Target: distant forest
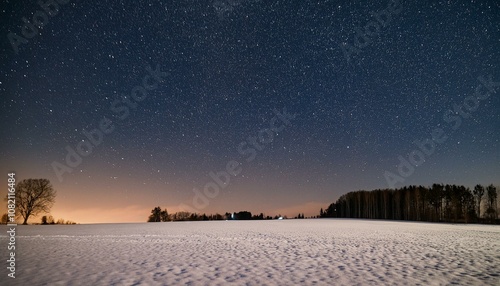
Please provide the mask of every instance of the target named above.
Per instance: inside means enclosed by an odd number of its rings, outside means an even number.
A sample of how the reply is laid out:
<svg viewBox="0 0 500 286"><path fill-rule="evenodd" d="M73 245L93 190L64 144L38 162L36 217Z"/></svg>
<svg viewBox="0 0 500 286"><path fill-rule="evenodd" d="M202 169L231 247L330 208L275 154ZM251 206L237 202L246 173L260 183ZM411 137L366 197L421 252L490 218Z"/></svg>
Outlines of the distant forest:
<svg viewBox="0 0 500 286"><path fill-rule="evenodd" d="M159 206L152 209L151 213L148 218L147 222L157 222L180 221L194 221L229 220L261 220L282 219L286 219L286 216L282 217L280 214L273 217L271 216L265 216L262 212L258 215L252 215L252 213L248 211L233 212L233 213L226 212L224 215L218 214L200 214L183 211L178 212L171 214L168 213L167 209L162 210ZM298 214L297 218L304 218L304 214Z"/></svg>
<svg viewBox="0 0 500 286"><path fill-rule="evenodd" d="M432 187L416 186L410 186L397 189L380 189L369 191L360 190L344 194L334 203L330 204L326 210L321 209L319 215L309 218L353 218L399 220L418 221L464 223L500 223L498 216L497 188L492 185L485 187L478 184L472 190L464 186L454 185L433 184ZM279 215L271 216L266 216L262 213L255 215L247 211L211 215L191 213L183 211L171 214L159 207L155 207L148 218L147 222L188 221L225 220L251 220L284 219L288 217ZM306 218L303 213L299 213L294 219L302 219Z"/></svg>
<svg viewBox="0 0 500 286"><path fill-rule="evenodd" d="M439 222L461 222L470 223L474 222L493 223L499 223L497 205L497 188L492 185L485 187L481 185L476 185L473 190L463 186L453 185L433 184L432 187L416 186L410 186L397 189L387 189L368 191L355 191L342 195L336 202L331 204L326 210L320 209L320 217L380 219Z"/></svg>

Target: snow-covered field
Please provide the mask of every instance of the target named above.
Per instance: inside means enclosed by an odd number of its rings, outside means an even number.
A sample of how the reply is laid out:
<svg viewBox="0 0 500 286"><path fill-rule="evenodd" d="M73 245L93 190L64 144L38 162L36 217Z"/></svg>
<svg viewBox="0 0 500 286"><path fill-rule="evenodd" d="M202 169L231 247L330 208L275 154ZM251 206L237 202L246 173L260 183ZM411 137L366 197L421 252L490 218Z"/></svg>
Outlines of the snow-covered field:
<svg viewBox="0 0 500 286"><path fill-rule="evenodd" d="M1 271L0 285L257 285L445 285L449 284L474 285L500 285L500 226L439 224L381 221L330 219L311 220L233 221L79 225L59 226L18 226L17 231L17 270L15 279L7 278L7 239L5 226L0 227L0 257L4 264Z"/></svg>

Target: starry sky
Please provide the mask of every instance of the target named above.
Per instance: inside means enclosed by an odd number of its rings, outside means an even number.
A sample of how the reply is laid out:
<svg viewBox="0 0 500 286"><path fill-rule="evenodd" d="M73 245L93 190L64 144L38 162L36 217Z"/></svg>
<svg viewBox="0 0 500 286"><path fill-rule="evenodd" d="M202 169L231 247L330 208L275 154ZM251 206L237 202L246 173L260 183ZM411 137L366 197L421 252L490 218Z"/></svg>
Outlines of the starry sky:
<svg viewBox="0 0 500 286"><path fill-rule="evenodd" d="M272 215L316 215L343 193L361 189L389 188L388 171L400 179L391 185L398 187L411 184L454 183L472 187L476 183L500 185L500 65L500 3L496 1L280 1L274 0L76 1L45 7L46 11L34 1L9 1L0 3L1 34L0 83L1 102L0 173L15 171L18 179L48 178L58 193L51 215L79 222L128 222L145 221L151 209L158 205L171 211L192 210L202 213L221 213L244 210ZM400 158L407 160L419 150L414 141L430 139L435 128L448 138L431 149L409 175L399 173ZM227 165L236 164L238 170L217 182L209 173L227 172ZM83 155L67 164L67 155L79 147ZM102 137L89 138L85 135L102 126ZM481 93L490 95L474 101L476 88L482 85ZM43 24L33 32L25 22Z"/></svg>

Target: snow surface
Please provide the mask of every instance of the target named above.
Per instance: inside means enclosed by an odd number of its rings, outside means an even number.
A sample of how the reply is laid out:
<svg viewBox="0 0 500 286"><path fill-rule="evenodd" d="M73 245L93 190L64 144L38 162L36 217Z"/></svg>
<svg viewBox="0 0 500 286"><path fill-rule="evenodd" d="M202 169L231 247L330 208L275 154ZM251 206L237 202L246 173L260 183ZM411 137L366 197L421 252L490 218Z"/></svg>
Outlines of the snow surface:
<svg viewBox="0 0 500 286"><path fill-rule="evenodd" d="M17 226L17 271L15 280L8 277L6 267L2 267L0 285L247 285L445 285L449 284L490 285L500 285L500 226L462 225L339 219L300 220L186 222L179 222L139 224L110 224L55 226ZM7 245L6 226L1 226L0 231L1 259L7 258Z"/></svg>

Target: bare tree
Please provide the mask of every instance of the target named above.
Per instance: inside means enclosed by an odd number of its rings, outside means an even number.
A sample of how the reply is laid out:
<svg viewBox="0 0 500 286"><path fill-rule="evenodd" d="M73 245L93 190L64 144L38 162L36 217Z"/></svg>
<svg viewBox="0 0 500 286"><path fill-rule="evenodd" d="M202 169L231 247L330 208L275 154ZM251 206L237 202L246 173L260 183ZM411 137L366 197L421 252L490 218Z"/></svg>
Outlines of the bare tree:
<svg viewBox="0 0 500 286"><path fill-rule="evenodd" d="M45 179L26 179L19 182L16 186L16 200L17 214L23 218L23 224L26 225L29 217L34 216L40 213L48 213L55 201L56 192L53 188L49 180Z"/></svg>

